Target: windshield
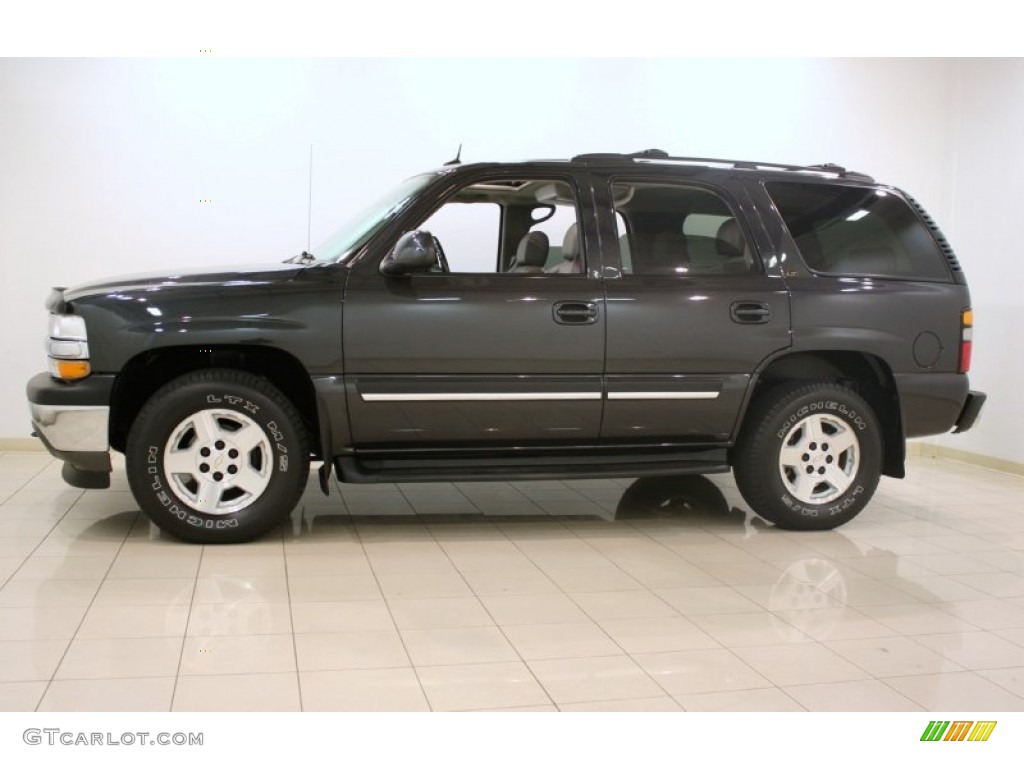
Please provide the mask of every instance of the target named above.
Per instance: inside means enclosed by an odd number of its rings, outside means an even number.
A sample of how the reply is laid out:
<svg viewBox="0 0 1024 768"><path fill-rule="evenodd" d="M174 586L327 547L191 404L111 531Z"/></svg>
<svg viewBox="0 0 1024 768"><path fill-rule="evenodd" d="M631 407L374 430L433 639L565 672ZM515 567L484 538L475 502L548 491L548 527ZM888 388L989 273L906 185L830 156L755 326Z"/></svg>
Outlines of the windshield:
<svg viewBox="0 0 1024 768"><path fill-rule="evenodd" d="M413 177L405 181L362 211L336 232L312 250L312 255L317 263L344 262L373 235L381 228L394 213L400 209L421 189L434 178L435 174L426 174Z"/></svg>

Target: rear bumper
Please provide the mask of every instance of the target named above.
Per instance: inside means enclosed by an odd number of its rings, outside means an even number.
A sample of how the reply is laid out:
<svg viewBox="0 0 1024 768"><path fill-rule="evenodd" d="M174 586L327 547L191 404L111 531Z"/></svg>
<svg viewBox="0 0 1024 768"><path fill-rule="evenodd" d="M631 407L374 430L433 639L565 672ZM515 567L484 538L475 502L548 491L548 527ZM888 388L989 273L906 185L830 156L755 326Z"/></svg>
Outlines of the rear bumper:
<svg viewBox="0 0 1024 768"><path fill-rule="evenodd" d="M967 431L976 423L980 416L983 407L987 399L987 394L975 391L970 391L962 409L956 421L953 431L955 433L959 433Z"/></svg>
<svg viewBox="0 0 1024 768"><path fill-rule="evenodd" d="M96 381L71 385L56 382L45 372L30 379L26 390L33 430L51 454L65 462L62 475L66 482L76 487L91 488L108 487L111 468L109 449L109 400L110 382L99 376Z"/></svg>

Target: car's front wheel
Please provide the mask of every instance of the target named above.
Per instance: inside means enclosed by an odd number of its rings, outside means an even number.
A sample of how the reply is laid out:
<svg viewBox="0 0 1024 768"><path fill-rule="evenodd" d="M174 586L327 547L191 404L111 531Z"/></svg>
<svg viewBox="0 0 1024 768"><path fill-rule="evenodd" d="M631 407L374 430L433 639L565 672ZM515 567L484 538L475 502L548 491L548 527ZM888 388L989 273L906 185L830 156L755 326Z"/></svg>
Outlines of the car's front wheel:
<svg viewBox="0 0 1024 768"><path fill-rule="evenodd" d="M134 421L126 445L126 465L129 484L143 511L162 529L187 541L202 543L234 543L258 537L288 516L305 488L310 458L307 437L300 416L290 401L267 380L244 371L225 369L209 369L186 374L162 387L146 403Z"/></svg>
<svg viewBox="0 0 1024 768"><path fill-rule="evenodd" d="M861 511L873 495L880 477L882 452L881 431L871 407L858 395L843 384L823 383L785 383L765 393L752 405L733 455L734 472L739 490L755 512L780 527L797 530L832 529L850 520Z"/></svg>

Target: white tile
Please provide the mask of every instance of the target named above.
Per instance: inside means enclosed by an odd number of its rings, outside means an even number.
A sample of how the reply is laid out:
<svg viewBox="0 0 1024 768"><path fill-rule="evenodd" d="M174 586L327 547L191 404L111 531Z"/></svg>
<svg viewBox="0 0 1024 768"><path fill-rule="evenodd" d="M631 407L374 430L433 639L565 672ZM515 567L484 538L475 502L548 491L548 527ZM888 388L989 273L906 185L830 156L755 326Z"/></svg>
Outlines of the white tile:
<svg viewBox="0 0 1024 768"><path fill-rule="evenodd" d="M634 658L665 691L673 695L727 691L771 687L771 683L731 651L720 649L704 649L648 654L635 654Z"/></svg>
<svg viewBox="0 0 1024 768"><path fill-rule="evenodd" d="M304 602L334 602L356 600L371 600L378 599L382 596L376 580L372 575L357 574L311 577L288 577L288 589L291 601L295 603Z"/></svg>
<svg viewBox="0 0 1024 768"><path fill-rule="evenodd" d="M682 707L667 695L649 698L617 700L596 701L576 703L559 704L559 710L565 712L656 712L681 711Z"/></svg>
<svg viewBox="0 0 1024 768"><path fill-rule="evenodd" d="M322 633L307 633L294 635L299 671L362 669L410 666L410 662L401 638L396 630L384 630L374 631L363 631Z"/></svg>
<svg viewBox="0 0 1024 768"><path fill-rule="evenodd" d="M936 674L946 672L960 671L962 667L945 656L930 650L912 638L896 636L888 637L833 641L828 641L824 645L841 656L877 678L884 678L916 674Z"/></svg>
<svg viewBox="0 0 1024 768"><path fill-rule="evenodd" d="M494 627L475 627L469 628L430 629L424 630L402 630L401 635L413 664L418 667L512 661L517 660L518 656L499 629Z"/></svg>
<svg viewBox="0 0 1024 768"><path fill-rule="evenodd" d="M376 574L380 588L386 598L422 598L467 597L472 596L473 592L462 575L454 572L428 573L383 572Z"/></svg>
<svg viewBox="0 0 1024 768"><path fill-rule="evenodd" d="M996 684L1020 697L1024 697L1024 667L1018 666L1013 668L991 669L979 670L978 674L982 677Z"/></svg>
<svg viewBox="0 0 1024 768"><path fill-rule="evenodd" d="M432 709L442 711L462 711L508 707L544 706L553 703L527 666L521 662L506 662L423 667L418 670L419 679Z"/></svg>
<svg viewBox="0 0 1024 768"><path fill-rule="evenodd" d="M292 635L279 635L211 636L186 636L182 650L179 675L218 675L296 672L296 666L294 642Z"/></svg>
<svg viewBox="0 0 1024 768"><path fill-rule="evenodd" d="M294 603L290 606L295 633L356 631L361 630L387 630L394 629L394 624L386 602L382 600Z"/></svg>
<svg viewBox="0 0 1024 768"><path fill-rule="evenodd" d="M82 579L95 580L104 578L111 566L112 558L108 556L38 557L34 556L26 559L13 577L13 581Z"/></svg>
<svg viewBox="0 0 1024 768"><path fill-rule="evenodd" d="M189 676L183 675L178 678L174 693L173 711L205 712L210 711L243 712L267 711L272 712L300 711L299 684L295 673L262 673Z"/></svg>
<svg viewBox="0 0 1024 768"><path fill-rule="evenodd" d="M755 613L703 615L693 617L693 622L725 647L768 645L788 643L807 643L813 640L779 617L767 611L760 611Z"/></svg>
<svg viewBox="0 0 1024 768"><path fill-rule="evenodd" d="M200 577L195 582L195 594L193 600L195 604L275 603L285 603L289 601L289 583L285 578L272 576L254 576L250 577L230 576L217 576L215 577Z"/></svg>
<svg viewBox="0 0 1024 768"><path fill-rule="evenodd" d="M0 682L14 682L50 679L60 663L69 643L67 639L43 640L36 639L28 641L0 641Z"/></svg>
<svg viewBox="0 0 1024 768"><path fill-rule="evenodd" d="M603 631L594 623L584 623L527 625L508 626L503 629L504 633L523 659L530 661L534 660L618 655L622 653L622 649Z"/></svg>
<svg viewBox="0 0 1024 768"><path fill-rule="evenodd" d="M213 603L192 605L189 613L187 634L193 636L250 635L283 634L292 632L291 610L289 605L283 603L240 602L236 603Z"/></svg>
<svg viewBox="0 0 1024 768"><path fill-rule="evenodd" d="M303 672L299 675L301 686L303 709L309 711L394 712L427 711L429 707L418 677L411 667L401 668Z"/></svg>
<svg viewBox="0 0 1024 768"><path fill-rule="evenodd" d="M77 638L86 639L113 638L179 637L184 635L189 613L188 605L94 605L88 610L76 635Z"/></svg>
<svg viewBox="0 0 1024 768"><path fill-rule="evenodd" d="M53 680L39 706L39 711L70 712L169 712L175 684L174 676L130 679L61 680Z"/></svg>
<svg viewBox="0 0 1024 768"><path fill-rule="evenodd" d="M190 579L119 579L105 581L96 595L94 605L187 605L192 601L195 582Z"/></svg>
<svg viewBox="0 0 1024 768"><path fill-rule="evenodd" d="M778 615L801 632L819 641L891 636L897 633L894 629L866 616L861 610L846 606L841 607L806 610L779 611Z"/></svg>
<svg viewBox="0 0 1024 768"><path fill-rule="evenodd" d="M565 594L538 594L531 595L481 596L482 602L495 621L501 625L586 622L588 618L579 607Z"/></svg>
<svg viewBox="0 0 1024 768"><path fill-rule="evenodd" d="M477 571L463 572L463 576L473 591L480 596L526 595L560 593L560 588L535 566L530 565L525 567L511 570Z"/></svg>
<svg viewBox="0 0 1024 768"><path fill-rule="evenodd" d="M747 613L757 611L759 606L732 588L723 587L704 587L673 589L658 589L655 593L684 616L731 613Z"/></svg>
<svg viewBox="0 0 1024 768"><path fill-rule="evenodd" d="M529 661L528 665L553 701L557 704L606 700L648 698L663 695L663 691L634 660L624 655L602 657Z"/></svg>
<svg viewBox="0 0 1024 768"><path fill-rule="evenodd" d="M182 650L182 640L178 638L102 638L98 639L76 639L72 642L55 675L56 679L94 679L160 677L171 677L176 674Z"/></svg>
<svg viewBox="0 0 1024 768"><path fill-rule="evenodd" d="M87 609L86 605L71 606L67 605L40 605L33 607L0 607L0 641L47 640L70 639L76 632Z"/></svg>
<svg viewBox="0 0 1024 768"><path fill-rule="evenodd" d="M120 554L114 562L107 577L111 579L138 579L151 578L162 579L194 579L199 568L200 556L200 549L196 547L183 554L181 550L172 550L173 554L160 554L130 555Z"/></svg>
<svg viewBox="0 0 1024 768"><path fill-rule="evenodd" d="M493 626L495 623L478 598L474 597L445 597L443 598L389 599L388 604L396 626L400 629L422 629L458 627Z"/></svg>
<svg viewBox="0 0 1024 768"><path fill-rule="evenodd" d="M859 610L869 617L891 628L900 634L909 635L936 634L954 632L968 632L977 629L967 621L957 618L935 605L917 603L913 604L875 606L862 606Z"/></svg>
<svg viewBox="0 0 1024 768"><path fill-rule="evenodd" d="M748 664L769 680L779 686L834 682L869 678L869 674L847 661L830 649L815 643L809 644L778 645L744 648L737 648L733 651Z"/></svg>
<svg viewBox="0 0 1024 768"><path fill-rule="evenodd" d="M101 581L93 579L77 579L75 580L29 580L8 582L0 591L0 607L69 606L80 606L87 605L94 599Z"/></svg>
<svg viewBox="0 0 1024 768"><path fill-rule="evenodd" d="M1024 648L991 632L961 632L957 633L915 636L915 641L967 669L976 670L1012 667L1024 667Z"/></svg>
<svg viewBox="0 0 1024 768"><path fill-rule="evenodd" d="M638 591L588 592L571 594L570 596L592 619L599 620L673 617L678 615L675 609L653 593L646 590Z"/></svg>
<svg viewBox="0 0 1024 768"><path fill-rule="evenodd" d="M600 567L584 568L549 568L545 569L546 574L563 590L570 593L613 592L628 590L647 590L644 586L626 573L609 562L608 564Z"/></svg>
<svg viewBox="0 0 1024 768"><path fill-rule="evenodd" d="M774 712L805 711L803 707L789 695L776 688L759 688L757 689L676 695L675 699L685 711L718 712Z"/></svg>
<svg viewBox="0 0 1024 768"><path fill-rule="evenodd" d="M18 682L0 682L0 712L31 712L35 710L49 684L48 681L40 681Z"/></svg>
<svg viewBox="0 0 1024 768"><path fill-rule="evenodd" d="M659 618L599 620L599 624L618 645L628 653L635 654L716 648L720 647L718 641L696 626L691 620L676 616Z"/></svg>
<svg viewBox="0 0 1024 768"><path fill-rule="evenodd" d="M927 710L933 711L942 710L957 712L977 711L986 712L1011 711L1024 711L1024 699L974 672L959 672L934 675L919 675L886 679L887 684Z"/></svg>
<svg viewBox="0 0 1024 768"><path fill-rule="evenodd" d="M809 711L864 712L919 711L921 707L895 690L884 682L877 680L852 681L788 686L783 690Z"/></svg>

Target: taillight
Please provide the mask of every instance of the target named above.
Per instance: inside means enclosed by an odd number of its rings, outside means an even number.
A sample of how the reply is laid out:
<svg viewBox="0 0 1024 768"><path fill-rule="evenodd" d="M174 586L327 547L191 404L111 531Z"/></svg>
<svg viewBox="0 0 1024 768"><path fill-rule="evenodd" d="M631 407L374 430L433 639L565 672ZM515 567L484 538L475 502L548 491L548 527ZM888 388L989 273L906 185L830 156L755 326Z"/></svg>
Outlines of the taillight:
<svg viewBox="0 0 1024 768"><path fill-rule="evenodd" d="M961 322L961 341L958 371L961 373L967 373L970 369L972 349L973 321L973 313L971 309L966 309L962 311Z"/></svg>

